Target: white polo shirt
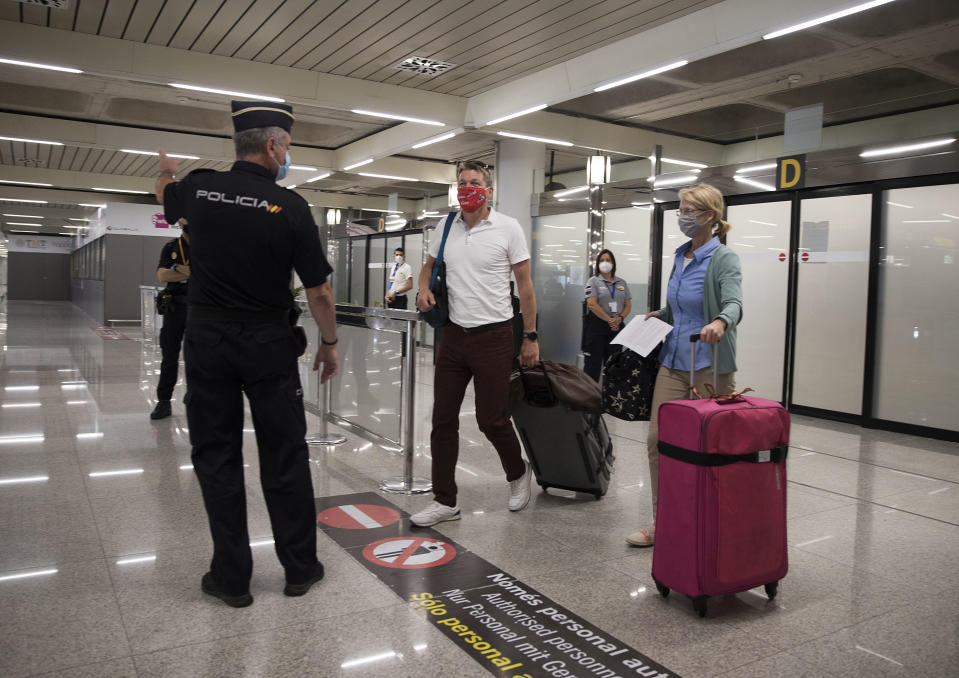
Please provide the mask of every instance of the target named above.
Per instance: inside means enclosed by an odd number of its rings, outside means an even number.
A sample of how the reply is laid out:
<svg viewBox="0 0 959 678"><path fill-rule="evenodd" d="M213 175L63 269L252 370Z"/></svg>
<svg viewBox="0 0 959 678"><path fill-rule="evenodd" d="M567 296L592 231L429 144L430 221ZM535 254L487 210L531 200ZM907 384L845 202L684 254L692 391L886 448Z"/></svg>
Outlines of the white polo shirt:
<svg viewBox="0 0 959 678"><path fill-rule="evenodd" d="M492 210L488 217L469 229L460 212L452 223L444 251L451 321L462 327L470 328L511 319L513 315L509 285L513 266L531 258L523 228L516 219ZM437 259L446 220L442 220L431 238L429 254Z"/></svg>
<svg viewBox="0 0 959 678"><path fill-rule="evenodd" d="M412 278L412 269L410 265L404 262L403 264L393 264L390 275L388 288L388 292L402 288L408 279ZM396 295L399 296L405 296L407 292L403 292Z"/></svg>

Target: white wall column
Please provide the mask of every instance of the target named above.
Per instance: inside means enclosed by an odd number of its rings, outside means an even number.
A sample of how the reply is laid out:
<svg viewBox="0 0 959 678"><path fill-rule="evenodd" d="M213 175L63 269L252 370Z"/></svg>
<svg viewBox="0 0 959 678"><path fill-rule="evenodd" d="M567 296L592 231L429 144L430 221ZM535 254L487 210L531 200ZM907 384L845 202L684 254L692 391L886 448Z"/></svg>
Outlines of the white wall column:
<svg viewBox="0 0 959 678"><path fill-rule="evenodd" d="M536 185L538 179L541 183L545 168L546 149L544 144L522 140L504 139L496 141L496 153L494 186L495 209L517 219L530 239L532 234L531 202L533 194L542 189Z"/></svg>

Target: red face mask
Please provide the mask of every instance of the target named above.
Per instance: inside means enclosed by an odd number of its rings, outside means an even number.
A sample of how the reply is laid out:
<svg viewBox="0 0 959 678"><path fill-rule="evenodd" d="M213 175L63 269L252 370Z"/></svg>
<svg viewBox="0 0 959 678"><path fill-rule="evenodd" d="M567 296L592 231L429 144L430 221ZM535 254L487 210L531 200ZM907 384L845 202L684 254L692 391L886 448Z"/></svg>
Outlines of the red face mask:
<svg viewBox="0 0 959 678"><path fill-rule="evenodd" d="M482 187L472 186L459 186L457 194L459 204L464 212L470 213L475 212L482 208L485 204L487 199L487 189Z"/></svg>

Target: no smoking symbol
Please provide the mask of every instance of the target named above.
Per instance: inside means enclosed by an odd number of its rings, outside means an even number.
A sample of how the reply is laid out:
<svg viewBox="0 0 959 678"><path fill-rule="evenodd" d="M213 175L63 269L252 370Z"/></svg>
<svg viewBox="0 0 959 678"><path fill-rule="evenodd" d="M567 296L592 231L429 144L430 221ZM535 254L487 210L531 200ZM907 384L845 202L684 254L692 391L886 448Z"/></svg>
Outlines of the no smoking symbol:
<svg viewBox="0 0 959 678"><path fill-rule="evenodd" d="M363 554L366 559L373 563L387 567L401 569L419 569L440 566L452 560L456 554L454 547L442 541L427 538L413 537L391 537L368 544L363 550Z"/></svg>

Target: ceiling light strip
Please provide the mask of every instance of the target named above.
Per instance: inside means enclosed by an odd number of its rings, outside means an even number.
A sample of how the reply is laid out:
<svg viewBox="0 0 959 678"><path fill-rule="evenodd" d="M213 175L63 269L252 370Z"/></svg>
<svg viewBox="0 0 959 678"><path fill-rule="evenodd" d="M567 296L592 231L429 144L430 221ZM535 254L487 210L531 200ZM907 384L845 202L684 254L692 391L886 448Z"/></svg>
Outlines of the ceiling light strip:
<svg viewBox="0 0 959 678"><path fill-rule="evenodd" d="M261 100L282 103L286 101L281 98L258 94L204 87L179 83L167 83L171 86L175 88L216 94L247 99Z"/></svg>
<svg viewBox="0 0 959 678"><path fill-rule="evenodd" d="M105 192L117 192L121 193L142 194L147 195L150 193L147 191L128 189L109 188L101 187L92 187L91 190Z"/></svg>
<svg viewBox="0 0 959 678"><path fill-rule="evenodd" d="M735 171L735 174L743 174L771 169L775 169L777 167L777 163L765 163L763 164L740 168Z"/></svg>
<svg viewBox="0 0 959 678"><path fill-rule="evenodd" d="M358 174L365 177L391 180L404 181L418 181L418 179L406 177L363 172L359 172Z"/></svg>
<svg viewBox="0 0 959 678"><path fill-rule="evenodd" d="M31 143L50 145L63 146L64 144L60 142L22 138L14 137L0 136L0 140L10 141L14 142Z"/></svg>
<svg viewBox="0 0 959 678"><path fill-rule="evenodd" d="M159 152L153 151L148 151L132 149L120 149L120 151L125 153L155 156L159 156ZM184 154L170 153L166 153L167 156L173 158L195 160L200 160L199 156Z"/></svg>
<svg viewBox="0 0 959 678"><path fill-rule="evenodd" d="M740 176L734 176L734 179L737 181L762 190L773 191L777 190L774 185L768 184L744 177Z"/></svg>
<svg viewBox="0 0 959 678"><path fill-rule="evenodd" d="M554 194L554 197L559 198L585 191L589 190L590 186L587 185L561 191Z"/></svg>
<svg viewBox="0 0 959 678"><path fill-rule="evenodd" d="M66 67L47 64L9 59L4 58L0 58L0 64L4 64L50 70L75 74L80 74L84 72L82 70L70 67Z"/></svg>
<svg viewBox="0 0 959 678"><path fill-rule="evenodd" d="M663 157L662 156L661 161L667 163L683 166L691 167L695 168L704 169L709 167L707 164Z"/></svg>
<svg viewBox="0 0 959 678"><path fill-rule="evenodd" d="M502 131L497 134L502 136L532 141L569 147L574 146L573 142L533 136Z"/></svg>
<svg viewBox="0 0 959 678"><path fill-rule="evenodd" d="M818 25L889 3L895 0L870 0L872 1L861 4L811 20L785 28L763 35L763 40L768 40Z"/></svg>
<svg viewBox="0 0 959 678"><path fill-rule="evenodd" d="M545 109L548 105L544 103L539 105L528 108L508 115L491 120L486 123L487 126L494 125L535 112Z"/></svg>
<svg viewBox="0 0 959 678"><path fill-rule="evenodd" d="M600 92L625 84L649 77L684 66L688 64L688 60L681 60L645 72L606 84L600 86L594 89L594 92Z"/></svg>
<svg viewBox="0 0 959 678"><path fill-rule="evenodd" d="M956 138L946 138L930 141L884 148L867 150L860 153L860 157L868 158L871 157L880 157L886 155L892 155L914 151L930 149L951 144L955 142Z"/></svg>
<svg viewBox="0 0 959 678"><path fill-rule="evenodd" d="M449 132L444 134L413 145L412 146L413 149L417 149L447 140L452 138L456 136L456 132Z"/></svg>
<svg viewBox="0 0 959 678"><path fill-rule="evenodd" d="M394 114L357 109L351 109L353 113L370 116L416 123L434 126L445 126L445 123L437 121L418 118Z"/></svg>
<svg viewBox="0 0 959 678"><path fill-rule="evenodd" d="M681 175L683 176L665 178L661 179L656 179L653 181L655 188L659 188L680 185L690 183L697 180L696 174Z"/></svg>
<svg viewBox="0 0 959 678"><path fill-rule="evenodd" d="M348 171L356 168L362 166L369 164L373 162L373 158L369 158L343 167L343 171Z"/></svg>
<svg viewBox="0 0 959 678"><path fill-rule="evenodd" d="M304 183L310 183L327 178L333 173L327 172L313 177L304 181Z"/></svg>
<svg viewBox="0 0 959 678"><path fill-rule="evenodd" d="M48 201L42 200L38 200L18 198L12 198L0 197L0 201L7 202L18 202L36 204L48 204Z"/></svg>

